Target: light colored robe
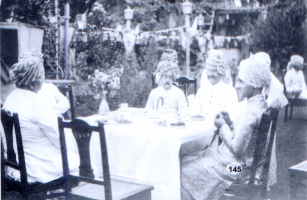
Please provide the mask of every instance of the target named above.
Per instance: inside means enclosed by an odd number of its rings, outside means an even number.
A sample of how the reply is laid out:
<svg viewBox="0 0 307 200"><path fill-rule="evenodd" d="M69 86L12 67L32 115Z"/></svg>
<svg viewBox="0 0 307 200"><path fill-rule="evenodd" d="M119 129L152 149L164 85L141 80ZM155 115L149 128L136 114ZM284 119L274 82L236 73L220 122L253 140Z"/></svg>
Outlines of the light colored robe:
<svg viewBox="0 0 307 200"><path fill-rule="evenodd" d="M176 111L174 112L179 112L186 111L187 109L187 102L184 94L183 91L175 86L173 86L168 90L166 90L161 86L158 87L152 90L147 101L146 107L145 108L149 110L155 109L159 108L157 109ZM159 98L163 97L163 106L162 104L162 100L159 100ZM159 106L158 104L158 100L160 101L159 102Z"/></svg>
<svg viewBox="0 0 307 200"><path fill-rule="evenodd" d="M300 70L298 71L293 68L289 70L288 70L285 76L285 83L286 89L288 93L292 93L295 90L300 90L302 91L298 98L305 99L307 99L307 92L306 85L303 72ZM295 96L291 96L292 98Z"/></svg>
<svg viewBox="0 0 307 200"><path fill-rule="evenodd" d="M241 112L237 120L234 125L234 131L231 131L229 127L224 125L220 131L224 131L226 137L217 149L209 148L199 153L199 157L193 160L191 160L182 164L181 183L182 199L211 200L219 199L224 194L224 190L228 188L236 178L228 173L227 165L234 162L244 164L246 159L253 155L252 148L255 142L251 140L254 128L260 123L262 115L268 108L263 95L257 95L247 100L245 107Z"/></svg>
<svg viewBox="0 0 307 200"><path fill-rule="evenodd" d="M54 110L57 116L62 116L62 114L66 112L70 107L69 101L68 101L67 97L63 95L55 85L51 83L43 83L41 90L38 93L37 92L39 101L40 101L46 104L46 106L51 106Z"/></svg>
<svg viewBox="0 0 307 200"><path fill-rule="evenodd" d="M192 110L194 114L199 114L207 118L205 120L210 120L213 125L214 117L218 114L224 111L229 113L231 119L235 119L237 115L238 99L236 90L231 86L221 81L216 84L212 85L209 83L200 87L193 102Z"/></svg>
<svg viewBox="0 0 307 200"><path fill-rule="evenodd" d="M18 113L20 125L25 157L28 179L29 182L34 182L36 181L45 183L60 177L63 175L61 154L59 137L57 117L53 109L38 100L37 94L31 91L17 88L18 89L13 90L7 98L5 103L3 109L12 113ZM69 167L71 172L78 172L80 163L78 154L68 151L68 157ZM19 179L19 175L18 171L14 170L9 172L14 178ZM17 156L17 151L15 149L16 154Z"/></svg>

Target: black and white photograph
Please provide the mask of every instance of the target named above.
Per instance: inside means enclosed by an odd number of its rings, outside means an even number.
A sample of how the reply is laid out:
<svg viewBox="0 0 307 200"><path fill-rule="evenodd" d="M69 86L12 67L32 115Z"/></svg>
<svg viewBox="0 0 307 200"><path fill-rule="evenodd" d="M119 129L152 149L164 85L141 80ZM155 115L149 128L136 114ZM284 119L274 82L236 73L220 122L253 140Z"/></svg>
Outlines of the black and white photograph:
<svg viewBox="0 0 307 200"><path fill-rule="evenodd" d="M0 35L1 97L1 199L6 200L235 200L305 200L307 196L307 0L0 0Z"/></svg>

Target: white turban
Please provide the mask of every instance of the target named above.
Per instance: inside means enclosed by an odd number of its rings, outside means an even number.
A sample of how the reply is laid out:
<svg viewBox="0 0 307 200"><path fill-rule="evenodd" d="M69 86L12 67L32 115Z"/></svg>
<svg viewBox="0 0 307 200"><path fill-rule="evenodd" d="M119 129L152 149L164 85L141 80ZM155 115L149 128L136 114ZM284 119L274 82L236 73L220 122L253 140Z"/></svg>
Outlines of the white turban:
<svg viewBox="0 0 307 200"><path fill-rule="evenodd" d="M287 69L288 70L292 69L293 66L297 66L301 68L299 69L302 70L303 68L304 62L304 58L299 55L295 55L291 56L291 58L288 64Z"/></svg>
<svg viewBox="0 0 307 200"><path fill-rule="evenodd" d="M256 88L260 88L267 87L270 85L271 81L271 75L270 68L266 60L258 59L257 61L257 57L253 56L249 56L251 57L245 60L240 63L240 69L238 77L246 83Z"/></svg>
<svg viewBox="0 0 307 200"><path fill-rule="evenodd" d="M209 55L207 59L206 60L206 69L213 70L215 70L216 69L218 73L222 76L223 76L223 82L227 83L228 85L231 81L230 73L230 69L227 62L223 57L223 51L213 49L209 51Z"/></svg>

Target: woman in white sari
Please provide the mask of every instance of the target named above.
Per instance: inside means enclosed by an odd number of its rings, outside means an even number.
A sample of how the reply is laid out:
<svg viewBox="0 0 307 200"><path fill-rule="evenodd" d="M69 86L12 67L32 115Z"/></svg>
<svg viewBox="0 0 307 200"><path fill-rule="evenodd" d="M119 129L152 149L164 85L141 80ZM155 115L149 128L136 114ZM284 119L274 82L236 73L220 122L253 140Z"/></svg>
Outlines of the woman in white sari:
<svg viewBox="0 0 307 200"><path fill-rule="evenodd" d="M216 117L215 124L220 129L219 136L222 140L222 143L216 148L212 148L210 147L199 153L198 157L182 164L181 181L181 185L182 199L209 199L211 200L220 198L223 194L225 189L229 187L236 178L228 172L227 165L234 162L242 164L245 164L245 158L250 157L251 153L250 142L253 132L254 127L258 125L263 113L267 110L268 106L262 93L263 89L269 86L271 82L271 75L269 66L264 60L257 60L253 57L248 59L240 66L239 81L236 87L240 101L247 98L247 101L244 107L239 114L237 119L231 128L228 120L225 121L221 114L218 120Z"/></svg>

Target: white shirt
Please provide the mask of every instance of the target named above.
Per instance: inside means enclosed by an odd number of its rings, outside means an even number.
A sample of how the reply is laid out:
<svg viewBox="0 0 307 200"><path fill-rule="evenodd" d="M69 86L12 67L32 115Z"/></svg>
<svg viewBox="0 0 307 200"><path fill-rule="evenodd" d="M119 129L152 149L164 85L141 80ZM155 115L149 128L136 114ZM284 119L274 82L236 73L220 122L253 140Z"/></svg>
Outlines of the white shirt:
<svg viewBox="0 0 307 200"><path fill-rule="evenodd" d="M30 182L38 181L41 182L47 182L62 176L63 173L62 168L62 162L59 137L57 117L53 109L37 99L38 95L32 91L16 88L18 89L13 90L7 98L4 104L3 109L12 113L18 113L21 131L28 177ZM70 170L77 170L79 165L79 156L68 151L69 166ZM18 173L16 174L13 170L13 176L18 179Z"/></svg>
<svg viewBox="0 0 307 200"><path fill-rule="evenodd" d="M167 109L180 112L186 110L187 108L187 102L184 94L183 91L175 86L171 86L170 90L166 90L161 86L159 86L151 91L146 105L146 109L157 109L157 105L159 110L161 105L162 109ZM162 107L162 101L158 99L163 98L163 106ZM159 106L158 104L158 100L159 100Z"/></svg>
<svg viewBox="0 0 307 200"><path fill-rule="evenodd" d="M238 99L236 91L233 87L221 81L214 85L207 84L200 87L196 95L193 107L194 113L197 114L203 115L207 120L214 121L214 117L218 114L224 111L229 113L231 119L236 119L237 112L238 106Z"/></svg>
<svg viewBox="0 0 307 200"><path fill-rule="evenodd" d="M62 94L56 86L51 83L43 83L41 90L39 90L38 95L38 100L53 108L57 116L60 116L67 111L70 107L69 101L68 101L67 97Z"/></svg>
<svg viewBox="0 0 307 200"><path fill-rule="evenodd" d="M306 89L306 84L304 79L304 75L302 71L300 70L298 71L293 68L288 71L287 72L285 76L285 83L287 92L291 92L295 90L300 90L305 91Z"/></svg>

